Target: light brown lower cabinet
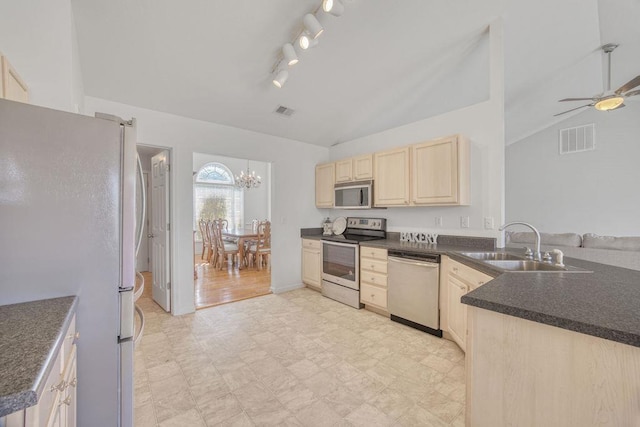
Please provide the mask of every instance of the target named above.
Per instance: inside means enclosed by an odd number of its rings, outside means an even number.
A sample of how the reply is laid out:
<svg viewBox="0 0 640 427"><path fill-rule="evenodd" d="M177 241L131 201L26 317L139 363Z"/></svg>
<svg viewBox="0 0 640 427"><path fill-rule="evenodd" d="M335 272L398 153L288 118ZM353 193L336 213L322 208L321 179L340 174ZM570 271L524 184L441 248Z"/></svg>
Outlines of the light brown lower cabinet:
<svg viewBox="0 0 640 427"><path fill-rule="evenodd" d="M387 312L387 250L382 248L362 247L360 249L360 302L368 306L383 312Z"/></svg>
<svg viewBox="0 0 640 427"><path fill-rule="evenodd" d="M447 256L443 256L441 260L441 276L440 287L441 327L444 333L444 336L456 342L461 349L465 352L468 333L467 316L467 305L463 304L460 300L462 296L491 280L492 277L459 262L454 260Z"/></svg>
<svg viewBox="0 0 640 427"><path fill-rule="evenodd" d="M320 240L308 239L302 239L302 282L309 287L319 291L321 287L322 259L322 243Z"/></svg>
<svg viewBox="0 0 640 427"><path fill-rule="evenodd" d="M640 426L640 348L470 306L468 312L470 332L466 355L467 391L466 425L476 427L515 426L553 426L572 427L595 426Z"/></svg>
<svg viewBox="0 0 640 427"><path fill-rule="evenodd" d="M76 397L77 377L77 371L76 342L78 338L74 318L65 334L62 345L53 363L50 373L45 381L45 385L37 404L24 410L6 416L5 427L76 427L77 401Z"/></svg>

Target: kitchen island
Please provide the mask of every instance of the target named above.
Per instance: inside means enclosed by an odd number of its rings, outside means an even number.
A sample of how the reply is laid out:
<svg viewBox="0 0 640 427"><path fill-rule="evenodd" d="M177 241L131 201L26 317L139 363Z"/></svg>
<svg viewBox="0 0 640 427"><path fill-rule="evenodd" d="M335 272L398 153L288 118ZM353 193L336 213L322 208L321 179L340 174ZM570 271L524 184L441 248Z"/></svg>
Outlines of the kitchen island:
<svg viewBox="0 0 640 427"><path fill-rule="evenodd" d="M566 257L565 263L590 272L504 272L480 261L464 256L461 252L472 252L468 247L407 243L396 241L375 241L362 246L394 248L442 254L496 278L463 296L462 302L468 305L466 357L467 375L467 425L476 427L509 425L526 426L589 426L593 425L622 426L640 425L640 272Z"/></svg>

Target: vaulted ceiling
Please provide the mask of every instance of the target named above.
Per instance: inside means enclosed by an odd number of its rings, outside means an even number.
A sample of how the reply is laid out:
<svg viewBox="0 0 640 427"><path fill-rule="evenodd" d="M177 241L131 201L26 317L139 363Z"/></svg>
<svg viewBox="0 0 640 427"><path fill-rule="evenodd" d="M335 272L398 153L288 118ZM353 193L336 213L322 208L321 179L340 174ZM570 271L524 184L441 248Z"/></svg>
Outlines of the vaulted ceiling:
<svg viewBox="0 0 640 427"><path fill-rule="evenodd" d="M497 17L503 17L505 32L505 110L507 142L513 142L565 118L552 115L579 105L557 103L559 98L595 95L603 91L603 58L598 46L612 41L621 45L613 55L613 86L617 87L640 73L640 25L640 0L451 0L446 2L434 0L344 0L345 12L340 18L319 12L318 17L325 29L317 46L304 52L298 49L300 62L290 69L288 82L279 90L271 84L271 72L283 44L292 40L301 31L301 16L318 8L322 0L187 0L179 2L168 0L125 1L72 0L77 30L85 93L90 96L326 146L349 140L480 102L488 98L488 60L487 25ZM296 111L290 118L277 115L273 112L280 104Z"/></svg>

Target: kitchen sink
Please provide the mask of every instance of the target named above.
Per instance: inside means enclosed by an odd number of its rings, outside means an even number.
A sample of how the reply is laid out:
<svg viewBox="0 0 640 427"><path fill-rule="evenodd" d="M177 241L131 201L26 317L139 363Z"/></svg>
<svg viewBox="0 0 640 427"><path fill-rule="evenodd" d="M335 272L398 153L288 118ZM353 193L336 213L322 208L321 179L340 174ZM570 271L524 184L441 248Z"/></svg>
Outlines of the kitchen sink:
<svg viewBox="0 0 640 427"><path fill-rule="evenodd" d="M478 260L486 261L489 260L523 260L523 257L522 257L508 253L500 252L469 252L467 253L461 253L462 255Z"/></svg>
<svg viewBox="0 0 640 427"><path fill-rule="evenodd" d="M483 262L508 272L588 272L590 271L570 266L559 266L538 261L521 259L519 260L483 260Z"/></svg>

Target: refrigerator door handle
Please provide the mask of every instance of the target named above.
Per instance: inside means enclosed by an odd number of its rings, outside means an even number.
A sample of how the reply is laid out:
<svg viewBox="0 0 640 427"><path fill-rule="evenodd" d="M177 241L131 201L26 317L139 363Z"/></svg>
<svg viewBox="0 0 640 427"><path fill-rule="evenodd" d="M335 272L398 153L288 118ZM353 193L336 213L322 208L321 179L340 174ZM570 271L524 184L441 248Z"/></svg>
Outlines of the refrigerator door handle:
<svg viewBox="0 0 640 427"><path fill-rule="evenodd" d="M143 310L136 304L134 305L136 313L139 315L140 319L140 328L137 335L133 337L134 347L138 344L142 337L144 332L145 322L145 318Z"/></svg>
<svg viewBox="0 0 640 427"><path fill-rule="evenodd" d="M119 290L120 308L120 327L118 341L120 343L133 340L135 331L134 308L134 290L133 286L128 288L122 288Z"/></svg>
<svg viewBox="0 0 640 427"><path fill-rule="evenodd" d="M137 161L137 168L138 176L140 181L141 195L141 204L140 217L138 220L138 235L136 239L136 243L135 252L136 256L138 255L142 240L144 228L144 223L146 216L146 191L144 179L143 168L142 168L140 156L136 153Z"/></svg>

